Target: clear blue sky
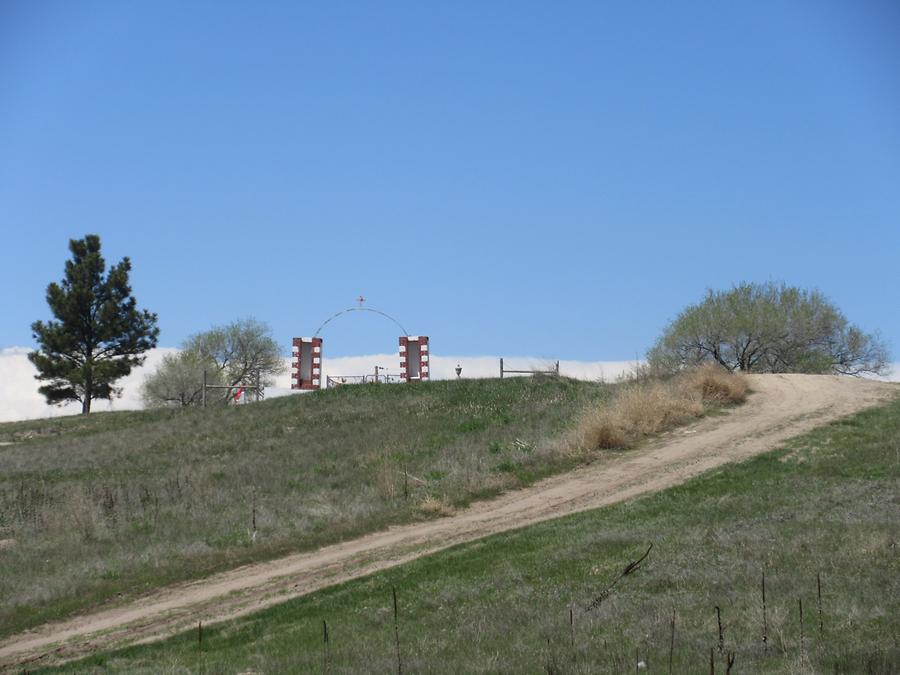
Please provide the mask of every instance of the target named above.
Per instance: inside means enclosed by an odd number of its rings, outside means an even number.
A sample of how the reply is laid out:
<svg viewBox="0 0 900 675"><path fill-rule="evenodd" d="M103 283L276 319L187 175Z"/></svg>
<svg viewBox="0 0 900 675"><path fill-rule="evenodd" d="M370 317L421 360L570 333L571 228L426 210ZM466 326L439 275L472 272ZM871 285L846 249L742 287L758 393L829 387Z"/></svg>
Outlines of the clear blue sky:
<svg viewBox="0 0 900 675"><path fill-rule="evenodd" d="M50 316L43 297L48 281L61 279L68 238L99 233L109 262L128 254L134 263L133 286L140 305L159 313L162 345L177 346L187 335L245 315L267 321L285 346L361 294L416 333L431 334L434 351L447 354L503 353L579 359L620 359L643 353L667 321L705 291L743 280L777 280L822 290L865 330L880 329L898 360L900 339L900 4L894 0L731 2L121 2L0 0L0 231L2 239L0 346L31 345L30 322ZM391 351L399 331L371 315L335 321L325 343L331 355Z"/></svg>

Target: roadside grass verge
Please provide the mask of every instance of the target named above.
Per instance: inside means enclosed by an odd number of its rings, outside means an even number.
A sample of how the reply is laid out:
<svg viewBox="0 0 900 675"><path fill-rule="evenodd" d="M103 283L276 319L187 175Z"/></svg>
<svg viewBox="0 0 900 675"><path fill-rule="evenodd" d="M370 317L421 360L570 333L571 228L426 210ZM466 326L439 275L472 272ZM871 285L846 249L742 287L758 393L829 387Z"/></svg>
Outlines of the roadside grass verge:
<svg viewBox="0 0 900 675"><path fill-rule="evenodd" d="M465 504L573 467L581 459L569 453L562 439L581 409L607 399L614 385L542 377L438 382L405 386L359 385L228 408L106 413L0 425L0 440L16 442L0 450L0 636L107 602L118 602L165 584L206 575L246 563L323 545L395 524L444 515Z"/></svg>
<svg viewBox="0 0 900 675"><path fill-rule="evenodd" d="M897 573L900 527L900 400L819 428L770 453L710 473L654 495L487 538L276 606L254 615L204 628L201 646L194 631L158 643L99 654L59 669L66 672L319 672L338 673L397 671L397 635L404 673L577 673L642 672L668 672L683 673L709 672L711 656L717 672L725 674L730 653L736 672L783 673L892 673L900 671L900 577ZM584 611L652 542L652 552L636 571L620 580L596 610ZM394 633L392 589L397 589L399 621ZM760 590L764 573L767 593L764 615ZM327 621L329 642L323 646L323 621ZM801 639L800 602L804 612Z"/></svg>

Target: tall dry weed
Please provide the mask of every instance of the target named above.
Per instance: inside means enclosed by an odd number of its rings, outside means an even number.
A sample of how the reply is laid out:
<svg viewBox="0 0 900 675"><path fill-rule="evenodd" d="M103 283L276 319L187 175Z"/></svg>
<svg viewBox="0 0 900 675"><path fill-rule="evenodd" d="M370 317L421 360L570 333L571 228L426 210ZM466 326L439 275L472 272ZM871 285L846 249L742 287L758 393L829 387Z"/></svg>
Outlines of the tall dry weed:
<svg viewBox="0 0 900 675"><path fill-rule="evenodd" d="M401 468L396 460L391 457L386 452L381 454L375 465L374 476L375 487L380 499L390 502L394 501L398 495L398 487L402 485L402 477Z"/></svg>
<svg viewBox="0 0 900 675"><path fill-rule="evenodd" d="M732 404L740 402L745 399L749 389L747 379L740 375L736 375L715 364L706 364L682 374L684 384L689 390L699 393L704 401L708 403L725 404Z"/></svg>
<svg viewBox="0 0 900 675"><path fill-rule="evenodd" d="M436 515L442 517L447 517L453 515L455 511L451 505L447 504L445 500L441 498L433 496L428 496L419 503L419 509L424 513L431 515Z"/></svg>
<svg viewBox="0 0 900 675"><path fill-rule="evenodd" d="M583 449L609 449L630 447L647 436L670 429L702 416L710 405L723 405L741 402L746 396L748 386L745 378L728 372L716 366L704 366L665 380L644 378L636 380L619 391L611 401L600 407L590 408L583 413L577 428L577 443Z"/></svg>

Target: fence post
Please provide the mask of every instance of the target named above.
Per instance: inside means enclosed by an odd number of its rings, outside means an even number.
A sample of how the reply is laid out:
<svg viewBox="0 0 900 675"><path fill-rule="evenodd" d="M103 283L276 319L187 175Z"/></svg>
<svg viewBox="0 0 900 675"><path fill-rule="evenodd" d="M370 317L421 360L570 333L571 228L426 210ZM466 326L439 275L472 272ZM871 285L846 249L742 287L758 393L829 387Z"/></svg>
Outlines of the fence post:
<svg viewBox="0 0 900 675"><path fill-rule="evenodd" d="M205 370L203 372L202 395L202 407L206 408L207 396L207 374Z"/></svg>
<svg viewBox="0 0 900 675"><path fill-rule="evenodd" d="M503 379L504 373L504 360L501 356L500 361L500 378Z"/></svg>

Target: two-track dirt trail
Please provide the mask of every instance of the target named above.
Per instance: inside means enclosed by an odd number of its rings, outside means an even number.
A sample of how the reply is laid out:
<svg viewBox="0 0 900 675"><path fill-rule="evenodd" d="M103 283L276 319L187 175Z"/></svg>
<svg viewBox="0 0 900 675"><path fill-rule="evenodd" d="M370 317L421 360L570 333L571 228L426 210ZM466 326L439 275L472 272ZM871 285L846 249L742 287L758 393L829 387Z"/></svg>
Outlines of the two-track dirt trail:
<svg viewBox="0 0 900 675"><path fill-rule="evenodd" d="M229 619L321 588L380 570L461 543L529 524L607 505L678 484L707 470L775 448L783 441L834 419L888 399L900 391L896 386L864 380L826 376L784 375L751 376L752 394L744 405L673 432L638 450L612 454L570 473L543 480L533 486L475 504L453 516L428 522L400 526L314 551L245 566L198 581L162 588L141 599L43 626L0 642L0 667L10 668L27 663L44 665L135 642L156 640L196 625Z"/></svg>

